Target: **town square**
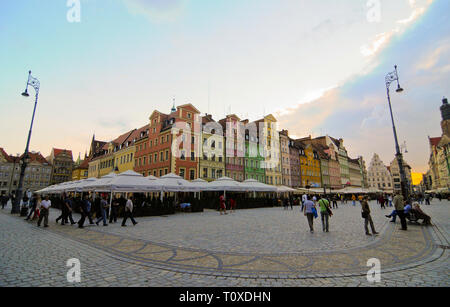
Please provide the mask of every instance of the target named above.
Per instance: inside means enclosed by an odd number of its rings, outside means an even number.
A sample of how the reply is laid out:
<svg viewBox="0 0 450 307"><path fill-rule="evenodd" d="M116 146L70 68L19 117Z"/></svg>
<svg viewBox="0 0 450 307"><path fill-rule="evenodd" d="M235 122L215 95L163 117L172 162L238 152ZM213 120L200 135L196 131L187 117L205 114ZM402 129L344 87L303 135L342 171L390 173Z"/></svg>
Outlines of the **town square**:
<svg viewBox="0 0 450 307"><path fill-rule="evenodd" d="M256 288L323 287L448 287L450 283L449 257L450 205L450 123L449 84L450 24L443 12L450 8L444 0L390 1L366 0L337 4L332 1L218 1L205 3L189 0L119 0L108 5L96 1L72 0L56 4L20 1L2 3L2 37L6 44L0 61L5 72L0 79L0 287L163 287L177 289L192 287L179 293L179 302L213 303L218 297L199 291L203 288L255 288L255 292L222 292L225 302L246 301L271 302L271 293Z"/></svg>

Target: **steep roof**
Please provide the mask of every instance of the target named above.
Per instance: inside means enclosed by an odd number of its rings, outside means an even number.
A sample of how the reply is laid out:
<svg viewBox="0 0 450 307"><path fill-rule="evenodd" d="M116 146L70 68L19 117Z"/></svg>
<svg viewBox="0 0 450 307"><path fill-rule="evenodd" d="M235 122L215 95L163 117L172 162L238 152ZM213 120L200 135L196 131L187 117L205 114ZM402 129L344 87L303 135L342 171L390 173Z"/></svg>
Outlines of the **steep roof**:
<svg viewBox="0 0 450 307"><path fill-rule="evenodd" d="M44 158L40 152L29 152L28 155L30 159L30 163L33 162L37 162L42 164L46 164L50 165L50 163ZM21 160L23 156L23 153L20 157Z"/></svg>
<svg viewBox="0 0 450 307"><path fill-rule="evenodd" d="M441 141L441 137L435 137L433 138L429 138L430 145L435 146L433 147L437 147L440 141Z"/></svg>
<svg viewBox="0 0 450 307"><path fill-rule="evenodd" d="M53 152L54 156L55 157L63 153L68 153L73 159L72 152L73 151L65 149L61 149L53 148Z"/></svg>
<svg viewBox="0 0 450 307"><path fill-rule="evenodd" d="M5 152L3 148L0 147L0 155L4 157L4 159L8 162L13 162L12 156L11 158L6 152Z"/></svg>

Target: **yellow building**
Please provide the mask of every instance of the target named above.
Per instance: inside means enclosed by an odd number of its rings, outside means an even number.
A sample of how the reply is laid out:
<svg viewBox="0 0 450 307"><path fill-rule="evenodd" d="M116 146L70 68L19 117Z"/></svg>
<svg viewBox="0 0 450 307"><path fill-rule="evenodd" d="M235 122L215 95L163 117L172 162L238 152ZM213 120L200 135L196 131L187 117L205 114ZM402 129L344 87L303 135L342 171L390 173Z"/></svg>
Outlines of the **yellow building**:
<svg viewBox="0 0 450 307"><path fill-rule="evenodd" d="M317 152L314 149L312 145L299 141L295 141L295 145L299 147L300 163L300 167L301 183L302 187L321 187L321 176L320 159Z"/></svg>
<svg viewBox="0 0 450 307"><path fill-rule="evenodd" d="M86 157L80 164L73 169L72 174L72 181L76 181L88 178L89 161Z"/></svg>
<svg viewBox="0 0 450 307"><path fill-rule="evenodd" d="M265 159L264 163L266 178L266 184L275 185L282 185L281 157L279 132L277 130L277 121L275 117L271 114L264 117L263 119L256 121L258 132L259 143L263 145L261 150Z"/></svg>
<svg viewBox="0 0 450 307"><path fill-rule="evenodd" d="M225 176L225 140L223 136L221 125L213 120L211 115L207 114L202 120L203 125L201 142L201 153L199 161L199 172L200 170L199 178L208 181L213 181L222 177Z"/></svg>
<svg viewBox="0 0 450 307"><path fill-rule="evenodd" d="M115 140L103 145L101 152L89 162L88 177L93 177L100 178L112 172L121 173L130 170L134 170L135 164L135 154L136 150L135 143L142 131L146 131L147 125L139 129L134 129L120 136Z"/></svg>

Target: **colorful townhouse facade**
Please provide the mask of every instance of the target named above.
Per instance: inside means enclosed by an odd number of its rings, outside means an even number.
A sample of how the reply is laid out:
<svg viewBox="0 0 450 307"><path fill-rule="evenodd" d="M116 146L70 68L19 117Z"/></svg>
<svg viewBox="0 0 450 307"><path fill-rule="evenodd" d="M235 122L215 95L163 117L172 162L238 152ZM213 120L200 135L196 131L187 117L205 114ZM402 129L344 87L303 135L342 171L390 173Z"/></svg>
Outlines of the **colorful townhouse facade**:
<svg viewBox="0 0 450 307"><path fill-rule="evenodd" d="M241 120L236 114L226 115L226 118L220 120L219 123L222 127L225 138L225 164L226 176L240 182L244 181L245 177L244 165L245 155L245 143L244 139L245 135L244 131L239 131L242 127Z"/></svg>
<svg viewBox="0 0 450 307"><path fill-rule="evenodd" d="M252 125L251 128L245 130L245 149L244 166L244 170L245 180L249 179L253 179L265 184L265 169L263 166L265 160L261 153L261 150L257 135L256 125ZM246 126L249 124L248 120L245 120L241 123Z"/></svg>
<svg viewBox="0 0 450 307"><path fill-rule="evenodd" d="M279 133L277 130L277 121L275 117L271 114L266 116L262 119L256 121L256 122L260 144L263 148L261 151L265 159L264 163L266 179L266 184L274 185L279 186L283 184L282 177L282 166L280 148L280 140Z"/></svg>
<svg viewBox="0 0 450 307"><path fill-rule="evenodd" d="M225 176L225 139L222 132L222 126L213 119L211 115L207 114L202 119L202 123L201 142L202 142L199 160L199 170L200 172L199 177L204 180L210 182Z"/></svg>

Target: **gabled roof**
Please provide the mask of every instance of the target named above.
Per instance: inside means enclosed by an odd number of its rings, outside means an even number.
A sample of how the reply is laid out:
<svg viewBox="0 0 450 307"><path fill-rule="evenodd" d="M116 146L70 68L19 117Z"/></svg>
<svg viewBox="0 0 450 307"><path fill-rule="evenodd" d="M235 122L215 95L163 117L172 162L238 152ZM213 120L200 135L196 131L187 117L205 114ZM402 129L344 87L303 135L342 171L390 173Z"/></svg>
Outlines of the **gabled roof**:
<svg viewBox="0 0 450 307"><path fill-rule="evenodd" d="M33 162L37 162L42 164L46 164L50 165L50 163L43 157L41 153L37 152L39 153L33 152L29 152L28 155L30 159L30 163ZM23 153L20 157L21 160L23 156Z"/></svg>
<svg viewBox="0 0 450 307"><path fill-rule="evenodd" d="M55 157L63 153L66 153L70 155L71 158L72 156L72 152L71 150L61 149L53 148L53 153L54 157Z"/></svg>
<svg viewBox="0 0 450 307"><path fill-rule="evenodd" d="M189 108L193 109L196 113L200 114L201 112L190 103L182 105L181 105L177 107L177 111L180 108Z"/></svg>
<svg viewBox="0 0 450 307"><path fill-rule="evenodd" d="M3 148L0 147L0 156L1 156L8 162L13 162L12 156L11 158L6 152L5 152Z"/></svg>
<svg viewBox="0 0 450 307"><path fill-rule="evenodd" d="M430 145L436 147L437 147L440 141L441 141L441 137L436 137L432 138L429 138Z"/></svg>

